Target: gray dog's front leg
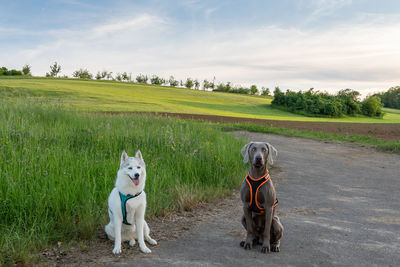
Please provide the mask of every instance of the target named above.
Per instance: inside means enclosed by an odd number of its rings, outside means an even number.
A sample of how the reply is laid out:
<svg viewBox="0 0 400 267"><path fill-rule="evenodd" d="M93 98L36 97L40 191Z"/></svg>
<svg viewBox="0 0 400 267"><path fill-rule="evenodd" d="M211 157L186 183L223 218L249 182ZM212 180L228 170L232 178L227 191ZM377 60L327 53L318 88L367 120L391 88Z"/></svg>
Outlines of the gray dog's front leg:
<svg viewBox="0 0 400 267"><path fill-rule="evenodd" d="M273 211L272 207L267 207L269 208L265 208L265 225L263 237L263 243L261 251L263 253L269 253L270 251L270 235L272 220Z"/></svg>
<svg viewBox="0 0 400 267"><path fill-rule="evenodd" d="M247 234L246 241L244 245L244 249L250 249L252 248L252 244L254 237L254 223L252 217L252 212L250 208L245 206L243 208L244 214L246 221Z"/></svg>

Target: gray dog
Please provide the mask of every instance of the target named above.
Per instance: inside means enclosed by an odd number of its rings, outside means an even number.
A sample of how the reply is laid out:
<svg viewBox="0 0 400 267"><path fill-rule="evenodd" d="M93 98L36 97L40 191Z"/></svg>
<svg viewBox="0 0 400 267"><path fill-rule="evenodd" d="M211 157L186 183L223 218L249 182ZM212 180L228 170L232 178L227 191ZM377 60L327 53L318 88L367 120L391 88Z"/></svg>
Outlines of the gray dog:
<svg viewBox="0 0 400 267"><path fill-rule="evenodd" d="M277 151L273 146L268 143L260 142L250 142L241 149L245 164L250 160L250 165L249 172L242 184L240 192L240 196L243 203L243 208L244 214L242 218L242 223L247 232L246 240L239 244L246 249L251 249L253 245L262 244L261 253L280 252L280 240L283 234L283 227L276 213L276 208L277 202L275 189L268 173L267 163L273 165L273 154L277 155Z"/></svg>

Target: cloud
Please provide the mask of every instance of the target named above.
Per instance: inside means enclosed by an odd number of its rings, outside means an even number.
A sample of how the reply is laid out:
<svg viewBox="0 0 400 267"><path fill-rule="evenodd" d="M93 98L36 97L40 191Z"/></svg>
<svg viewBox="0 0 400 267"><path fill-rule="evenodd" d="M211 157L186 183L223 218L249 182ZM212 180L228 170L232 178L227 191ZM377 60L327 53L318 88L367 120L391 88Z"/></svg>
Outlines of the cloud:
<svg viewBox="0 0 400 267"><path fill-rule="evenodd" d="M366 93L370 91L383 90L400 83L400 51L398 47L400 40L400 20L392 17L389 22L381 18L376 21L356 19L353 23L342 24L323 31L319 30L280 27L272 25L230 29L200 30L187 32L182 30L182 25L170 18L146 14L137 15L77 30L63 30L47 32L50 39L32 47L28 46L11 56L4 57L6 62L15 62L18 57L21 65L28 63L32 66L33 74L44 75L51 63L57 61L63 66L62 72L69 75L76 69L84 67L94 72L104 69L115 72L132 72L133 76L140 73L155 74L165 76L174 75L177 79L196 78L201 80L205 78L212 79L215 75L219 81L230 81L236 84L266 86L272 88L278 85L283 88L300 89L304 90L313 87L320 89L333 91L345 88L353 88Z"/></svg>
<svg viewBox="0 0 400 267"><path fill-rule="evenodd" d="M103 36L107 34L124 34L125 31L129 33L147 28L154 27L158 25L166 23L166 21L160 17L154 16L147 14L142 14L138 16L133 18L131 18L115 22L113 22L98 26L93 29L93 33L95 37Z"/></svg>
<svg viewBox="0 0 400 267"><path fill-rule="evenodd" d="M313 12L311 16L323 16L332 14L332 13L341 8L352 4L352 0L315 0L310 2L315 6L315 10Z"/></svg>

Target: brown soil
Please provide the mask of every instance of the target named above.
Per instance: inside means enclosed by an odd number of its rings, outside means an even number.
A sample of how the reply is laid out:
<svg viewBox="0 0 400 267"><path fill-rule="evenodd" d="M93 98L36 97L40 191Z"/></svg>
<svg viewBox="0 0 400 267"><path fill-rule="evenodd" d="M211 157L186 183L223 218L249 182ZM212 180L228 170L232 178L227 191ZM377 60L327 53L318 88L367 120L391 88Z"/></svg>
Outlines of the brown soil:
<svg viewBox="0 0 400 267"><path fill-rule="evenodd" d="M298 130L305 130L319 132L342 134L357 135L370 136L385 140L400 140L400 123L392 124L376 123L372 124L354 123L323 122L313 122L291 121L270 120L234 117L210 115L176 113L144 113L142 113L144 114L150 114L163 117L176 117L184 119L188 119L199 120L222 123L253 123L278 128L286 128ZM106 112L110 114L116 114L119 112Z"/></svg>

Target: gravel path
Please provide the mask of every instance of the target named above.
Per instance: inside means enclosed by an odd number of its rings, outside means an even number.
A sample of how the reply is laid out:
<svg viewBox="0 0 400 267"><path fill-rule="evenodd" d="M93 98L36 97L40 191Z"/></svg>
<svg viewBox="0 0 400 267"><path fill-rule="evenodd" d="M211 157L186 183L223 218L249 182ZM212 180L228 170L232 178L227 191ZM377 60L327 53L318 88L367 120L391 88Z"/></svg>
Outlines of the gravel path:
<svg viewBox="0 0 400 267"><path fill-rule="evenodd" d="M261 264L308 266L312 265L325 266L337 265L354 266L397 266L400 261L400 155L382 153L358 146L322 142L305 139L255 133L234 133L238 135L245 135L249 140L270 142L280 151L275 166L271 171L271 177L276 185L279 201L278 211L285 229L280 253L261 254L259 246L247 252L238 245L246 233L240 223L242 211L237 190L231 197L216 205L193 227L187 222L191 229L176 239L162 242L156 247L152 247L153 253L149 255L144 255L136 251L134 259L118 263L109 263L108 266L258 266Z"/></svg>

